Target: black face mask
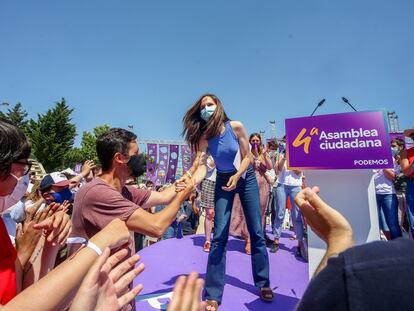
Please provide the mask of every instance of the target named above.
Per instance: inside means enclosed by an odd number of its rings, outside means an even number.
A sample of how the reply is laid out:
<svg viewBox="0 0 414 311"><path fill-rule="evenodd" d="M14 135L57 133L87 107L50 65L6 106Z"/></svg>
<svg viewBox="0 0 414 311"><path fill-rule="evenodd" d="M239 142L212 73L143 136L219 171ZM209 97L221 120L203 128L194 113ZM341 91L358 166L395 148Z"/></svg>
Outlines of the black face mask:
<svg viewBox="0 0 414 311"><path fill-rule="evenodd" d="M132 176L134 177L138 177L144 174L145 171L146 173L146 161L143 155L141 154L137 155L135 155L131 156L127 164L127 165L131 171Z"/></svg>

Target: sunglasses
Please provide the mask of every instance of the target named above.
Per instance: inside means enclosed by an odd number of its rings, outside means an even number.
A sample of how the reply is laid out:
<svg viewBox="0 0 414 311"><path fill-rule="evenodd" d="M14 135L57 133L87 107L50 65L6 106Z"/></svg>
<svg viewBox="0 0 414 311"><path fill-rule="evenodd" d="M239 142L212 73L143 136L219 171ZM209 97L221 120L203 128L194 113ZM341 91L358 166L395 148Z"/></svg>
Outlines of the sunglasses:
<svg viewBox="0 0 414 311"><path fill-rule="evenodd" d="M23 175L27 175L29 172L32 166L32 161L16 161L12 163L23 165L25 165L24 171Z"/></svg>

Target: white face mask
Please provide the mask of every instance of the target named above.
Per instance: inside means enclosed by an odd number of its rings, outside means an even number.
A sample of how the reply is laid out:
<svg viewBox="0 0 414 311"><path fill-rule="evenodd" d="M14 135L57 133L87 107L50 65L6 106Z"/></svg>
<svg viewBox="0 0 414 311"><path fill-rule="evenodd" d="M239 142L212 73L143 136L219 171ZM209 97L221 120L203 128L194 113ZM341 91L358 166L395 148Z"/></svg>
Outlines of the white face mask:
<svg viewBox="0 0 414 311"><path fill-rule="evenodd" d="M9 208L18 202L25 194L27 190L29 183L29 174L27 174L19 178L17 177L13 174L11 174L17 181L17 182L12 192L8 195L4 196L0 196L0 213L1 213Z"/></svg>
<svg viewBox="0 0 414 311"><path fill-rule="evenodd" d="M200 115L203 120L207 122L208 122L209 118L213 115L216 109L216 105L212 105L210 106L206 106L200 111Z"/></svg>

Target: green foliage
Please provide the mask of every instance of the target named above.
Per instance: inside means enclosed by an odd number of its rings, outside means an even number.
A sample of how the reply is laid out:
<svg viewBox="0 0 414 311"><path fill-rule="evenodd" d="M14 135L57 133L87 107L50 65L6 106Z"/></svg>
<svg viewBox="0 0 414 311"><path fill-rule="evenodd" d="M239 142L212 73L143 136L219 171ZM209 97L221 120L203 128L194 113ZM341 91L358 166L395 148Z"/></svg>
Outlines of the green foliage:
<svg viewBox="0 0 414 311"><path fill-rule="evenodd" d="M82 163L86 160L83 159L85 158L80 148L73 148L67 152L65 156L64 163L65 163L64 166L67 167L74 168L77 163Z"/></svg>
<svg viewBox="0 0 414 311"><path fill-rule="evenodd" d="M32 151L37 160L42 163L46 171L50 172L58 169L63 168L65 156L71 149L74 143L76 132L76 128L73 123L72 125L70 115L74 111L67 106L64 97L60 102L56 102L55 106L44 114L38 114L38 120L36 121L32 119L29 122L29 130L28 135L32 144Z"/></svg>
<svg viewBox="0 0 414 311"><path fill-rule="evenodd" d="M27 118L28 113L25 110L24 111L20 102L18 102L18 103L10 108L8 108L6 113L4 113L0 111L0 117L11 121L24 131L26 133L28 133L28 125L29 121Z"/></svg>
<svg viewBox="0 0 414 311"><path fill-rule="evenodd" d="M67 154L65 160L65 166L73 167L76 163L82 163L87 160L93 160L96 164L100 164L96 152L96 139L103 133L110 129L109 125L104 124L96 127L93 129L93 133L86 131L83 132L81 144L81 148L74 148L69 152Z"/></svg>

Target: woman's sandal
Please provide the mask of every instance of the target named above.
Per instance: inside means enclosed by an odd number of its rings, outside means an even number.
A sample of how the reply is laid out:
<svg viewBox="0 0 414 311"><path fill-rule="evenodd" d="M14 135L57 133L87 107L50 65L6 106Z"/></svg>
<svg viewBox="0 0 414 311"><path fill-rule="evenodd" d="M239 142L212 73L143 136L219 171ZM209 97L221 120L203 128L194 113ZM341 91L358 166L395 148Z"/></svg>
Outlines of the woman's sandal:
<svg viewBox="0 0 414 311"><path fill-rule="evenodd" d="M263 301L268 302L272 302L273 300L273 292L271 288L269 287L262 287L264 288L260 288L260 297Z"/></svg>
<svg viewBox="0 0 414 311"><path fill-rule="evenodd" d="M245 253L249 255L251 254L251 246L250 242L245 242Z"/></svg>
<svg viewBox="0 0 414 311"><path fill-rule="evenodd" d="M203 251L206 252L210 252L211 244L211 242L209 241L205 241L203 248Z"/></svg>
<svg viewBox="0 0 414 311"><path fill-rule="evenodd" d="M217 311L218 309L218 302L213 300L206 300L206 310L211 311Z"/></svg>

